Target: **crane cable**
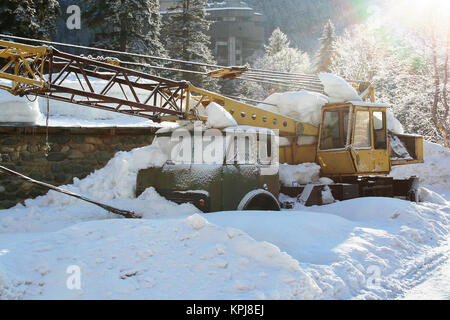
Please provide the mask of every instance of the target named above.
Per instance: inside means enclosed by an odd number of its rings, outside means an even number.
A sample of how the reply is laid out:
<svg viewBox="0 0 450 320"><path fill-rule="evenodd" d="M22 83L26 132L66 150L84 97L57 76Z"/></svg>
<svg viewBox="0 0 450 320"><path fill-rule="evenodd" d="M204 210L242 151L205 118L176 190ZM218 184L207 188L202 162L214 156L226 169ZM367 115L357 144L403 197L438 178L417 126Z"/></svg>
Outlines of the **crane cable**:
<svg viewBox="0 0 450 320"><path fill-rule="evenodd" d="M103 52L136 57L179 63L220 69L227 68L226 66L223 66L192 61L188 61L177 59L168 58L156 56L148 55L126 52L115 50L98 48L94 47L71 44L64 43L44 40L34 39L3 34L0 34L0 37L18 40L34 42L67 47L81 49ZM304 80L308 80L316 82L318 81L317 76L298 73L279 72L275 71L261 69L257 69L249 68L249 73L255 72L262 73L277 75L295 76Z"/></svg>

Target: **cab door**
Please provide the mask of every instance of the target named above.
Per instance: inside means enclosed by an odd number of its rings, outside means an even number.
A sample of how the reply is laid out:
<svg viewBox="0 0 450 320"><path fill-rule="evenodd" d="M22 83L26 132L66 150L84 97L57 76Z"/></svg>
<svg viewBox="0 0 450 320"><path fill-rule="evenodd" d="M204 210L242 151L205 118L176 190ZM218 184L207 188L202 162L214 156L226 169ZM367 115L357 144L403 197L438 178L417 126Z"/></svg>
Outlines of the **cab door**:
<svg viewBox="0 0 450 320"><path fill-rule="evenodd" d="M321 168L324 175L330 176L351 175L355 173L356 171L350 151L347 147L348 145L350 123L349 118L351 106L347 105L337 107L333 106L323 108L322 121L319 140L319 146L317 154L317 160Z"/></svg>
<svg viewBox="0 0 450 320"><path fill-rule="evenodd" d="M372 162L372 136L371 129L370 112L368 108L355 107L355 111L353 115L354 119L353 120L352 141L351 148L351 154L353 158L357 173L365 173L373 171L374 166Z"/></svg>
<svg viewBox="0 0 450 320"><path fill-rule="evenodd" d="M372 108L371 111L372 122L373 154L373 167L374 165L373 171L377 173L389 173L391 169L390 155L390 151L388 137L386 109L380 109Z"/></svg>
<svg viewBox="0 0 450 320"><path fill-rule="evenodd" d="M358 174L377 174L389 172L390 168L387 143L387 129L386 114L385 110L371 107L355 107L354 118L353 123L351 151L355 166Z"/></svg>

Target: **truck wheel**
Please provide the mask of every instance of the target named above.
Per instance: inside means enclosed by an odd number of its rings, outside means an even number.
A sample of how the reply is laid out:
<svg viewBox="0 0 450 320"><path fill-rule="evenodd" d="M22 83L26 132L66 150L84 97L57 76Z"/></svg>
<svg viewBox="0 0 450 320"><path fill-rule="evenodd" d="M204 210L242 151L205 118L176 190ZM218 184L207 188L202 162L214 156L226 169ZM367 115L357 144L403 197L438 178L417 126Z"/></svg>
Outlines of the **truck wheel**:
<svg viewBox="0 0 450 320"><path fill-rule="evenodd" d="M258 189L250 192L242 199L237 209L237 210L242 211L254 211L258 210L263 211L280 211L280 206L278 200L274 196L274 195L267 191L262 189Z"/></svg>

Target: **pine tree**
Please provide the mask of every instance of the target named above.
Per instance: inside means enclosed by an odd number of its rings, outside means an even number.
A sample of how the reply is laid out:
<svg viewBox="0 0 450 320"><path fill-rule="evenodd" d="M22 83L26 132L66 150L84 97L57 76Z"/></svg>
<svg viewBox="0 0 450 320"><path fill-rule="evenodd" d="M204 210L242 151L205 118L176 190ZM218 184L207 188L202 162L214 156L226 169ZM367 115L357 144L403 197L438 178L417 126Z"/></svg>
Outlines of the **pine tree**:
<svg viewBox="0 0 450 320"><path fill-rule="evenodd" d="M277 28L272 34L267 45L265 47L265 55L256 58L252 65L253 68L270 70L278 72L297 73L311 73L311 62L308 54L297 48L290 47L290 43L286 35ZM238 93L248 98L259 100L266 98L270 93L283 91L296 90L295 85L291 87L285 85L281 86L259 83L245 81L240 84L238 89Z"/></svg>
<svg viewBox="0 0 450 320"><path fill-rule="evenodd" d="M55 0L2 0L0 4L0 32L6 34L25 37L50 40L56 31L56 18L59 12L59 3Z"/></svg>
<svg viewBox="0 0 450 320"><path fill-rule="evenodd" d="M281 28L276 28L269 39L269 44L264 46L266 53L270 56L272 56L278 53L284 49L289 48L290 44L290 42L288 39L287 35L283 33L280 29Z"/></svg>
<svg viewBox="0 0 450 320"><path fill-rule="evenodd" d="M202 0L179 0L176 6L169 8L168 16L164 26L163 37L165 40L165 46L171 58L187 61L192 61L210 64L215 64L213 56L209 47L210 43L210 38L206 35L211 23L207 20L205 11L206 1ZM187 80L196 85L213 90L217 89L215 81L200 74L195 74L179 72L174 72L171 76L181 79ZM199 72L206 72L210 69L202 66L189 65L180 63L172 63L168 65L172 68L193 70Z"/></svg>
<svg viewBox="0 0 450 320"><path fill-rule="evenodd" d="M103 48L128 52L160 56L165 56L165 51L159 39L161 26L161 18L159 12L159 4L158 0L101 0L97 1L83 0L86 10L83 21L87 28L90 28L94 33L94 40L90 45ZM129 60L141 61L141 59L126 57Z"/></svg>
<svg viewBox="0 0 450 320"><path fill-rule="evenodd" d="M316 56L315 61L316 70L319 72L329 72L331 61L334 56L336 52L335 47L336 39L335 28L330 19L328 21L324 28L322 36L319 40L321 45L319 50Z"/></svg>

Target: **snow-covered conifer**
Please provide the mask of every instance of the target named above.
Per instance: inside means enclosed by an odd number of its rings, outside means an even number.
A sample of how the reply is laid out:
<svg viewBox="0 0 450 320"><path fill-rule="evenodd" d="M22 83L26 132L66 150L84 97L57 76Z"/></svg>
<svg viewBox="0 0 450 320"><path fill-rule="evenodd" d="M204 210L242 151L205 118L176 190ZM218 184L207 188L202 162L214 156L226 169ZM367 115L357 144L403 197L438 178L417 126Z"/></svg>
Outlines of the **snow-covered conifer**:
<svg viewBox="0 0 450 320"><path fill-rule="evenodd" d="M56 18L59 11L59 3L55 0L2 0L0 4L0 33L39 39L51 39L55 32L56 24Z"/></svg>
<svg viewBox="0 0 450 320"><path fill-rule="evenodd" d="M210 37L206 34L210 26L211 22L207 20L207 14L205 9L206 1L202 0L181 0L173 7L169 8L164 24L163 37L169 56L174 59L199 62L207 64L214 64L215 62L210 49ZM215 80L202 75L183 72L174 72L170 75L179 79L187 80L195 85L207 88L213 90L217 89ZM211 68L174 62L169 65L171 68L192 70L198 72L207 72Z"/></svg>

